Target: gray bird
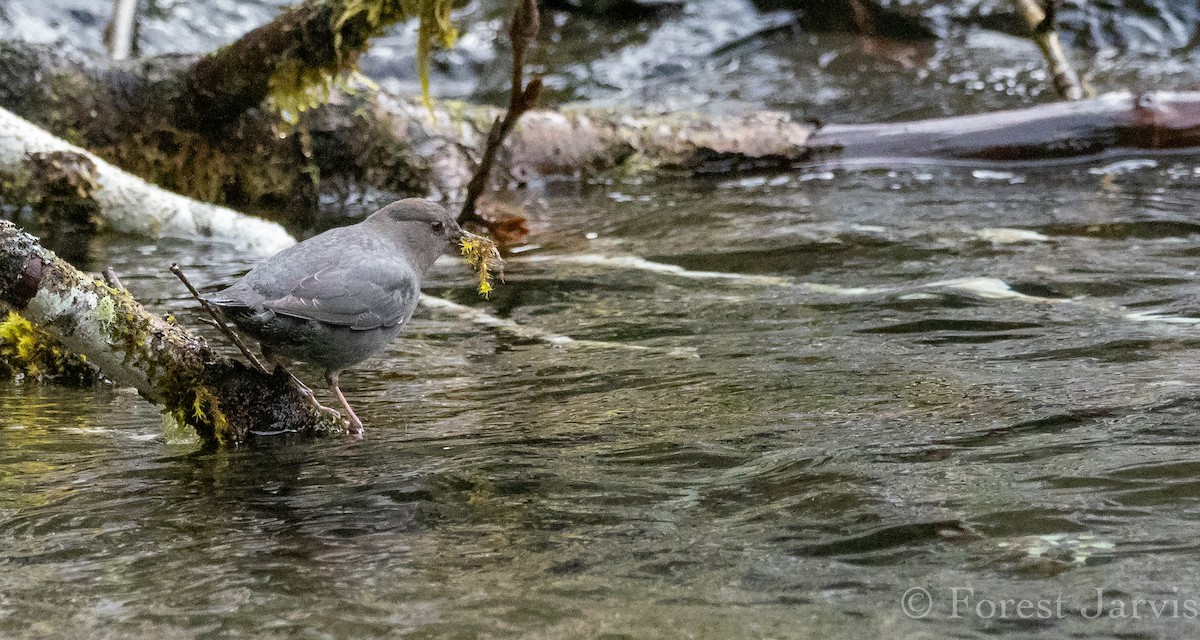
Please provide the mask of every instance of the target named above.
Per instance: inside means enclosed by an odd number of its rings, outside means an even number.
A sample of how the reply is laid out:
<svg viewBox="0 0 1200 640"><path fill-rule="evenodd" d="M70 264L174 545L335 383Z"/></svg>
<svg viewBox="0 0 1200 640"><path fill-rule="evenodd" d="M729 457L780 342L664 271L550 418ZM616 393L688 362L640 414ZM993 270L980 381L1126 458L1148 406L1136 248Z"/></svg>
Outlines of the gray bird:
<svg viewBox="0 0 1200 640"><path fill-rule="evenodd" d="M326 380L346 411L352 428L360 433L363 425L348 403L337 382L341 371L368 358L395 338L416 309L422 277L451 243L460 241L464 234L452 215L441 206L421 199L406 199L389 204L357 224L330 230L283 250L253 269L235 284L211 296L208 301L223 311L242 331L259 341L267 362L278 363L281 355L324 367Z"/></svg>

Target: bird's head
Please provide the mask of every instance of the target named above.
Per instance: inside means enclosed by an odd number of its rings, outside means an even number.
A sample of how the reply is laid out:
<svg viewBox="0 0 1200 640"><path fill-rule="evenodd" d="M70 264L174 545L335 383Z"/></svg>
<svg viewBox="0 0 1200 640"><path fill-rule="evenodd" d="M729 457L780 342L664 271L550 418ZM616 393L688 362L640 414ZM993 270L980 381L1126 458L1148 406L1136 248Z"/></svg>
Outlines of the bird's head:
<svg viewBox="0 0 1200 640"><path fill-rule="evenodd" d="M368 217L364 224L377 228L397 243L417 268L424 272L443 254L449 244L458 245L464 233L451 213L438 204L420 198L411 198L397 201L387 205Z"/></svg>

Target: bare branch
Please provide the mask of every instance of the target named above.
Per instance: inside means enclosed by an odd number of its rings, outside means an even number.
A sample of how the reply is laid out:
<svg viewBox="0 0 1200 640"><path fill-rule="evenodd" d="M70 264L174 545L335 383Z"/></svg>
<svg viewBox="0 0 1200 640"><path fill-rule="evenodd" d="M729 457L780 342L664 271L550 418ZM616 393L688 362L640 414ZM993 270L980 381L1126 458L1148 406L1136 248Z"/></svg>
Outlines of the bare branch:
<svg viewBox="0 0 1200 640"><path fill-rule="evenodd" d="M459 217L459 223L472 222L487 225L489 221L477 212L477 202L485 188L498 151L506 137L512 130L521 116L536 104L542 89L542 78L535 77L526 85L524 81L525 56L528 48L535 42L540 26L540 18L536 0L517 0L512 22L509 29L509 36L512 41L512 74L509 106L503 117L495 120L489 133L482 158L468 185L462 211Z"/></svg>
<svg viewBox="0 0 1200 640"><path fill-rule="evenodd" d="M269 373L265 367L250 350L246 345L225 323L218 311L203 298L187 278L178 264L173 263L169 270L182 282L189 292L210 315L213 319L218 329L233 343L258 372L265 374Z"/></svg>
<svg viewBox="0 0 1200 640"><path fill-rule="evenodd" d="M1069 100L1081 100L1085 94L1083 87L1075 71L1068 60L1057 33L1054 28L1055 14L1055 0L1047 0L1047 6L1044 10L1036 0L1013 0L1014 6L1031 30L1033 39L1041 50L1050 71L1056 91L1063 98Z"/></svg>

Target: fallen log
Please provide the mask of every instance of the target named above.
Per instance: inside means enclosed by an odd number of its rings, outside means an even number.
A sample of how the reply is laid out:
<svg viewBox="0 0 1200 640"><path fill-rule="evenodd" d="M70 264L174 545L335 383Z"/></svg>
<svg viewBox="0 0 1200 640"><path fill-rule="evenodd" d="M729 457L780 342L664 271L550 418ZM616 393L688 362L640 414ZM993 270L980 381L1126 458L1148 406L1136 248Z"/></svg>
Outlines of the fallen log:
<svg viewBox="0 0 1200 640"><path fill-rule="evenodd" d="M280 369L275 375L262 374L216 353L204 340L174 323L173 319L150 314L125 290L111 287L82 273L40 245L36 239L9 222L0 220L0 310L12 310L55 338L68 351L83 355L117 385L133 387L147 400L163 407L164 413L189 426L207 443L229 445L245 442L257 434L285 431L311 435L341 430L340 422L315 409Z"/></svg>
<svg viewBox="0 0 1200 640"><path fill-rule="evenodd" d="M1155 92L1143 93L1117 92L1086 100L1055 103L1022 109L900 123L853 125L832 125L824 127L809 139L813 162L842 167L880 167L918 163L961 163L968 164L999 163L1032 165L1196 149L1200 147L1200 92Z"/></svg>
<svg viewBox="0 0 1200 640"><path fill-rule="evenodd" d="M378 189L399 195L455 195L467 185L476 163L472 150L480 148L500 110L455 102L436 102L430 111L418 98L398 98L379 91L333 92L330 102L301 116L295 135L279 135L289 129L276 113L255 109L248 112L216 140L185 128L161 115L147 115L144 107L177 99L188 65L177 59L146 61L134 67L96 66L31 44L0 42L0 107L8 108L52 132L76 140L100 156L174 192L206 201L277 209L300 201L314 207L319 189L342 194L355 188ZM777 112L725 117L691 114L622 112L615 110L578 108L527 112L496 159L497 180L522 182L542 176L587 176L613 171L633 175L660 173L671 175L784 165L804 158L813 126Z"/></svg>
<svg viewBox="0 0 1200 640"><path fill-rule="evenodd" d="M5 109L0 110L0 199L9 199L20 190L30 190L39 194L58 194L55 199L67 201L52 209L60 211L69 210L59 222L85 225L92 223L100 229L152 238L166 237L221 242L261 255L270 255L294 243L292 237L279 225L217 206L181 197L119 169L81 148L55 137Z"/></svg>
<svg viewBox="0 0 1200 640"><path fill-rule="evenodd" d="M435 102L432 115L419 99L400 98L380 91L334 92L330 103L303 115L297 134L280 137L278 116L251 109L230 134L214 141L167 124L127 118L131 96L179 85L178 68L152 62L115 72L33 46L0 42L0 105L74 140L144 178L185 195L208 201L272 207L301 202L311 211L321 190L346 195L357 190L381 190L399 195L456 196L465 188L476 162L472 149L478 149L499 112L495 109L453 102ZM956 161L1022 163L1056 162L1200 147L1200 92L1120 93L1067 103L1055 103L1008 111L911 122L818 127L775 111L732 116L573 107L527 112L496 158L498 181L522 183L540 178L586 178L604 174L685 176L761 169L786 170L815 163L852 167ZM294 205L287 209L293 216L306 208Z"/></svg>

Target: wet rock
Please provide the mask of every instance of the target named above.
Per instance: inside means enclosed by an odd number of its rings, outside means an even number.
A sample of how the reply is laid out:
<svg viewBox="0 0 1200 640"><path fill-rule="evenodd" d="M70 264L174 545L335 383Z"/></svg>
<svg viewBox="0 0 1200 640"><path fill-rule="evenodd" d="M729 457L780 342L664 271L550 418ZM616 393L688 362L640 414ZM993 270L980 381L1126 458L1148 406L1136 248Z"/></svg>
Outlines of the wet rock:
<svg viewBox="0 0 1200 640"><path fill-rule="evenodd" d="M631 19L638 19L679 10L684 8L687 3L682 0L543 0L542 5L547 9L566 11L620 20Z"/></svg>
<svg viewBox="0 0 1200 640"><path fill-rule="evenodd" d="M754 5L762 11L785 10L796 12L798 25L805 30L817 32L842 32L859 33L903 40L923 40L935 38L940 33L931 17L906 5L890 6L895 3L879 2L875 0L754 0Z"/></svg>

